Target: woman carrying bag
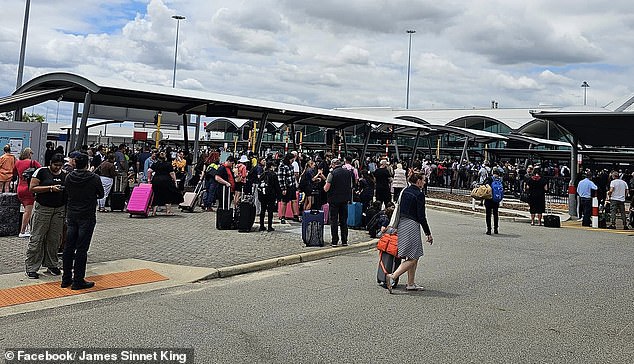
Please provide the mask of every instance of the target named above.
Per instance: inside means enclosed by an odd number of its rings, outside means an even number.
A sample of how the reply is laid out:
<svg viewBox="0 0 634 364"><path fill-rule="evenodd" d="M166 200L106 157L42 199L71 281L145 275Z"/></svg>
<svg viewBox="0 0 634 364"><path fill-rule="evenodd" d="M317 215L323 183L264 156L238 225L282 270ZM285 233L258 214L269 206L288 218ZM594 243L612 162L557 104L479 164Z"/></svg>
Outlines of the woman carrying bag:
<svg viewBox="0 0 634 364"><path fill-rule="evenodd" d="M408 180L411 185L404 189L402 193L394 213L396 217L392 224L397 226L398 242L398 256L404 259L404 260L395 272L386 276L388 291L392 295L393 287L393 281L406 272L408 273L408 278L406 290L411 291L420 291L424 288L415 283L415 274L417 267L418 261L423 255L422 239L421 228L426 236L426 240L430 245L433 244L433 238L427 220L425 210L425 197L422 191L425 184L425 175L422 173L416 173L411 175Z"/></svg>

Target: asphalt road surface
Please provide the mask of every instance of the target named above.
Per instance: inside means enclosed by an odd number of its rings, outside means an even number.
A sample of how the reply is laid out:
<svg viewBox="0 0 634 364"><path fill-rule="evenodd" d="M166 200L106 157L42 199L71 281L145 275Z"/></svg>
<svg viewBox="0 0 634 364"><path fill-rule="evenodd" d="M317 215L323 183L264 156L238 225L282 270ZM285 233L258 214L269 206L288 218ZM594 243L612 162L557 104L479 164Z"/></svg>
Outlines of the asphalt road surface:
<svg viewBox="0 0 634 364"><path fill-rule="evenodd" d="M508 223L503 225L500 236L486 236L473 217L434 212L430 216L436 244L425 247L425 254L418 269L417 282L428 290L409 294L402 286L391 295L376 284L377 255L374 250L224 279L218 279L177 288L128 296L8 317L0 319L0 347L194 347L197 363L370 363L393 362L470 363L628 363L634 362L634 238L628 235L566 228L551 229Z"/></svg>

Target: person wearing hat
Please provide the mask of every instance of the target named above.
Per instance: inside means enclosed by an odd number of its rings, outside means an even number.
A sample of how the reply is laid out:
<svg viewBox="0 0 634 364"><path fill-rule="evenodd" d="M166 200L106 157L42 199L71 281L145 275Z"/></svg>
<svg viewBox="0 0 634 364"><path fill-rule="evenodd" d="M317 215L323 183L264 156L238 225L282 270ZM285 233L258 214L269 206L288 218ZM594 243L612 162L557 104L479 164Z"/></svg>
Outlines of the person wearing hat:
<svg viewBox="0 0 634 364"><path fill-rule="evenodd" d="M498 234L499 218L499 208L500 202L492 199L485 199L484 203L486 215L486 223L487 227L486 234L491 236L491 215L493 215L494 234ZM497 180L501 182L500 172L498 168L492 168L492 175L489 176L483 181L485 185L492 186L492 183Z"/></svg>
<svg viewBox="0 0 634 364"><path fill-rule="evenodd" d="M352 195L353 175L349 170L342 168L342 162L338 159L333 159L331 163L332 172L327 177L324 189L327 193L328 201L330 210L329 215L332 241L330 246L337 247L339 240L339 226L341 229L341 238L342 246L348 246L348 229L347 225L348 211L348 203L351 202Z"/></svg>

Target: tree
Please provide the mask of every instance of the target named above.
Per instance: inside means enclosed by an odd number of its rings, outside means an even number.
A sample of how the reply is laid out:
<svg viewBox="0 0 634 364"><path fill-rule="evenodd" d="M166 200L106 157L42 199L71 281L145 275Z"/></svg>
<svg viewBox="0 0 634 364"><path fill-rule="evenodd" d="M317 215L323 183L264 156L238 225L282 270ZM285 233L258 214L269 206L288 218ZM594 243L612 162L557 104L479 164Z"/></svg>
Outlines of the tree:
<svg viewBox="0 0 634 364"><path fill-rule="evenodd" d="M46 119L44 115L32 113L31 114L24 112L23 115L22 121L25 122L37 122L41 123L45 121L46 121Z"/></svg>

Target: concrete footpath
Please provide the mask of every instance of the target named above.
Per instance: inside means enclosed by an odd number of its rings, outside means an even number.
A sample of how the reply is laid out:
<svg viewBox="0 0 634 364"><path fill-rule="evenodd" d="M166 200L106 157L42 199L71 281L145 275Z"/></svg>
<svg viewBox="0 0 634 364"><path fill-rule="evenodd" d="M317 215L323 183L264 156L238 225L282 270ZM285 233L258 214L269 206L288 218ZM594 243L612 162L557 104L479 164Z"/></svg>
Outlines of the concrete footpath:
<svg viewBox="0 0 634 364"><path fill-rule="evenodd" d="M377 239L371 239L365 230L349 230L349 247L330 247L330 227L325 225L325 248L304 247L301 240L301 223L276 224L274 233L263 232L239 233L235 231L219 231L215 229L215 213L200 212L178 213L174 216L160 216L152 218L130 218L128 214L115 212L98 214L98 220L89 255L87 277L104 274L133 271L139 269L149 269L168 278L164 281L118 288L0 308L0 317L37 310L172 287L209 279L221 278L367 250L374 249ZM47 275L43 267L39 280L26 279L23 269L24 254L28 240L15 237L2 237L0 241L0 295L11 288L59 281L60 277ZM443 206L435 206L431 200L428 209L483 216L481 212L471 210L471 205L444 201ZM500 216L501 221L529 222L527 215L514 210L517 216ZM474 218L474 224L479 224L482 220Z"/></svg>

